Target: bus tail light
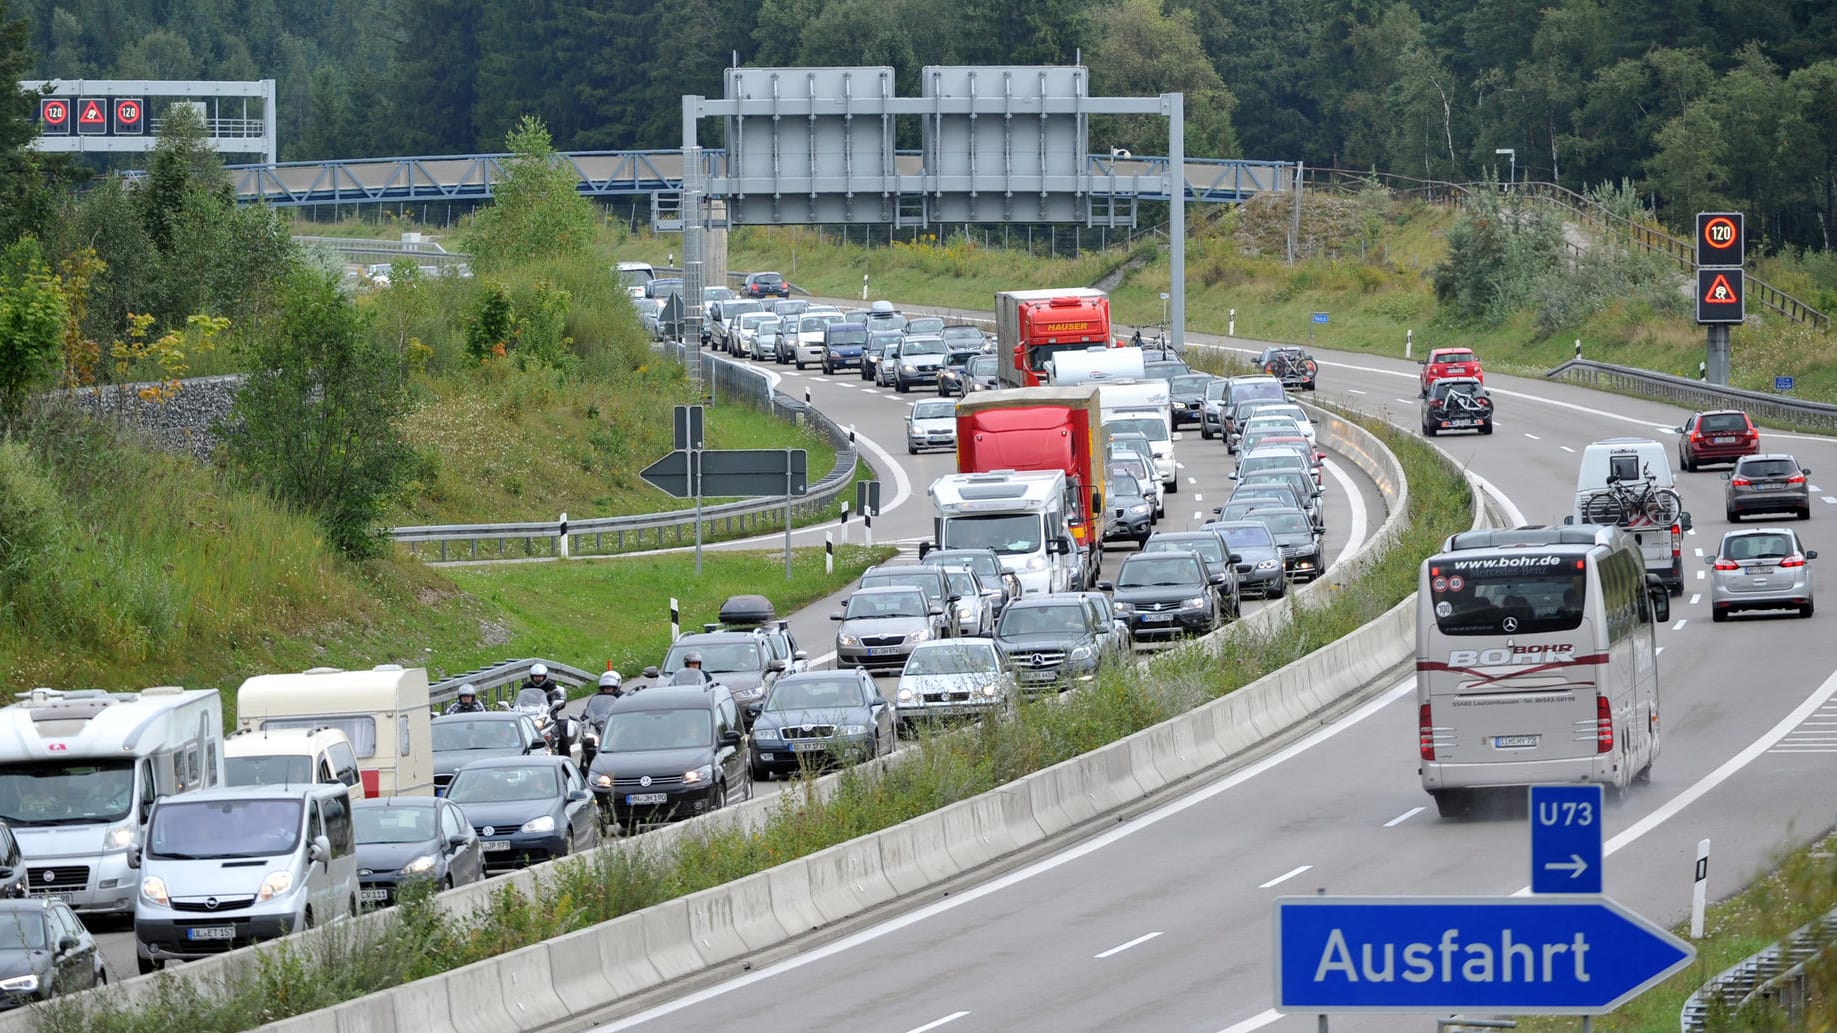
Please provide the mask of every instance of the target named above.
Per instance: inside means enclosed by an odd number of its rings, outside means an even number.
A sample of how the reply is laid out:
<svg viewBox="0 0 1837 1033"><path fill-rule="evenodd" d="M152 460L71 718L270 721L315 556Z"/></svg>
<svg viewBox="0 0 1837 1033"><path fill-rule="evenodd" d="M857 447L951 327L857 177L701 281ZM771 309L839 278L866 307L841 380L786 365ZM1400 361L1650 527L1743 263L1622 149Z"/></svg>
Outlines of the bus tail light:
<svg viewBox="0 0 1837 1033"><path fill-rule="evenodd" d="M1419 708L1419 751L1421 759L1427 761L1435 761L1435 747L1430 703L1422 703Z"/></svg>
<svg viewBox="0 0 1837 1033"><path fill-rule="evenodd" d="M1608 696L1597 695L1597 718L1596 725L1597 753L1611 753L1614 748L1614 731L1612 710Z"/></svg>

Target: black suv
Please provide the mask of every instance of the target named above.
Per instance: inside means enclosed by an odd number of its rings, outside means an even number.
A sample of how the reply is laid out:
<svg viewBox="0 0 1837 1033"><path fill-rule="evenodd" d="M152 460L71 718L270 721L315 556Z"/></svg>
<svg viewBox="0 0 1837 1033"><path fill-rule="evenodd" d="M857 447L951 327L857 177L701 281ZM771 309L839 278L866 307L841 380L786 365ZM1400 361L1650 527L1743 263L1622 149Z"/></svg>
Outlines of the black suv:
<svg viewBox="0 0 1837 1033"><path fill-rule="evenodd" d="M745 276L741 292L744 297L755 299L761 299L769 297L788 298L790 294L789 285L779 272L756 272Z"/></svg>
<svg viewBox="0 0 1837 1033"><path fill-rule="evenodd" d="M602 741L586 779L607 820L629 831L636 825L684 819L751 798L752 789L740 709L728 689L717 683L706 686L654 686L622 696L606 713Z"/></svg>
<svg viewBox="0 0 1837 1033"><path fill-rule="evenodd" d="M1127 622L1136 641L1211 633L1221 625L1216 587L1202 558L1195 552L1176 551L1139 554L1125 558L1114 583L1099 583L1100 590L1112 591L1116 614Z"/></svg>
<svg viewBox="0 0 1837 1033"><path fill-rule="evenodd" d="M1470 377L1445 377L1434 381L1422 402L1421 427L1425 436L1435 436L1440 432L1454 430L1476 430L1484 436L1493 433L1494 406L1489 393L1478 379Z"/></svg>
<svg viewBox="0 0 1837 1033"><path fill-rule="evenodd" d="M1238 569L1241 558L1229 553L1222 538L1209 530L1155 532L1142 547L1142 553L1175 552L1189 551L1199 555L1206 568L1209 580L1218 594L1221 618L1228 621L1237 619L1242 613Z"/></svg>
<svg viewBox="0 0 1837 1033"><path fill-rule="evenodd" d="M1285 388L1297 388L1309 391L1315 390L1318 365L1311 355L1302 348L1294 346L1274 346L1264 349L1255 364L1266 374L1278 378Z"/></svg>

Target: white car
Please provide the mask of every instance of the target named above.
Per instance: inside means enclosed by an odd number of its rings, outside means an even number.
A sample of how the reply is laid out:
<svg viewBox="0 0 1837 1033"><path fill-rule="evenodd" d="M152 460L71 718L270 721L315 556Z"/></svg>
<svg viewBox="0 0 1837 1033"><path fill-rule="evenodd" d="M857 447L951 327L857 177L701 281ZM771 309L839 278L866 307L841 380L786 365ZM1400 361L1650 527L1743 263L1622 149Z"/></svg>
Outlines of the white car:
<svg viewBox="0 0 1837 1033"><path fill-rule="evenodd" d="M990 638L953 638L917 644L907 659L896 688L895 703L900 723L908 725L919 719L979 714L1006 705L1014 688L1004 656Z"/></svg>
<svg viewBox="0 0 1837 1033"><path fill-rule="evenodd" d="M1287 416L1295 422L1311 446L1317 447L1317 431L1315 425L1302 406L1292 403L1281 403L1269 406L1257 408L1251 418L1274 416Z"/></svg>
<svg viewBox="0 0 1837 1033"><path fill-rule="evenodd" d="M921 401L913 404L908 413L907 426L908 452L914 455L927 448L955 449L957 444L956 425L956 402L948 399Z"/></svg>
<svg viewBox="0 0 1837 1033"><path fill-rule="evenodd" d="M770 313L763 311L741 313L732 329L734 344L731 350L736 356L751 357L756 356L755 340L758 328L764 320L777 318Z"/></svg>
<svg viewBox="0 0 1837 1033"><path fill-rule="evenodd" d="M825 331L830 324L841 321L844 317L840 311L830 310L807 310L798 319L794 358L797 369L802 370L809 364L820 365L823 359Z"/></svg>

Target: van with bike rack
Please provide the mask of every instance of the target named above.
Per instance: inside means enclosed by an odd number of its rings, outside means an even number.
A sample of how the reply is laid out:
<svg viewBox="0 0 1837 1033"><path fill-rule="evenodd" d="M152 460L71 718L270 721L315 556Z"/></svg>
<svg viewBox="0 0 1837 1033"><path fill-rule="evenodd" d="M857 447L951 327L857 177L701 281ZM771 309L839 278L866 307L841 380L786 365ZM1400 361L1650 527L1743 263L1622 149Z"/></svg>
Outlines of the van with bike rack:
<svg viewBox="0 0 1837 1033"><path fill-rule="evenodd" d="M1683 593L1681 550L1683 534L1692 528L1691 515L1685 511L1666 447L1654 440L1630 437L1614 437L1591 443L1583 449L1577 477L1573 512L1564 523L1621 526L1632 535L1644 558L1646 571L1659 577L1673 596Z"/></svg>

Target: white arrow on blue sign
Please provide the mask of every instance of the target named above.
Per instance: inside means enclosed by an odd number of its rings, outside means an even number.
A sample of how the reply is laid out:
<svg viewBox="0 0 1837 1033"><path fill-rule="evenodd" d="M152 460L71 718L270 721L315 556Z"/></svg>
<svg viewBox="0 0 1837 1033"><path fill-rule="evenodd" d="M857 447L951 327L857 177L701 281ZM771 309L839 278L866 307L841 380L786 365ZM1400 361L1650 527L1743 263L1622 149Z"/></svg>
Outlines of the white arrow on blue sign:
<svg viewBox="0 0 1837 1033"><path fill-rule="evenodd" d="M1307 897L1279 897L1276 903L1275 1009L1306 1013L1475 1011L1512 1014L1606 1014L1691 963L1696 953L1690 944L1603 897Z"/></svg>
<svg viewBox="0 0 1837 1033"><path fill-rule="evenodd" d="M1556 893L1577 894L1602 892L1603 822L1604 787L1599 784L1535 785L1529 789L1531 889L1536 894Z"/></svg>

